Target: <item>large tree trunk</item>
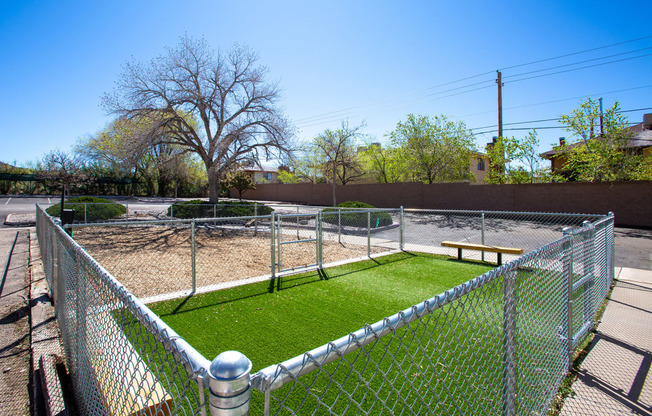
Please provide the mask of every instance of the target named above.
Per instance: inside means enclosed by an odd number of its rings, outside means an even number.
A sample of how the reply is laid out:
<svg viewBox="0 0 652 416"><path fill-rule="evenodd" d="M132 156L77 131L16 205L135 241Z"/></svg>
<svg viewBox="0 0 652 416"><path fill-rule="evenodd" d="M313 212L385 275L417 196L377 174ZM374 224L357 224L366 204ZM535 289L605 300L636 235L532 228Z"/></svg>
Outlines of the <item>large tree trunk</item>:
<svg viewBox="0 0 652 416"><path fill-rule="evenodd" d="M219 176L215 173L211 173L210 170L208 175L209 189L209 202L214 204L218 203L219 197L219 189L220 191L219 182Z"/></svg>

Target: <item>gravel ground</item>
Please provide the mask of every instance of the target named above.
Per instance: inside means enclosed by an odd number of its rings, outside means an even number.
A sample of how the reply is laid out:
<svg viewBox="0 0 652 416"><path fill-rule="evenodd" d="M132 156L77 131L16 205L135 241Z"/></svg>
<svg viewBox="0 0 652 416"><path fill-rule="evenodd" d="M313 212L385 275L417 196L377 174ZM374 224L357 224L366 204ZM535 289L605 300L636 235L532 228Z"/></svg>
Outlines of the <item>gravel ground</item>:
<svg viewBox="0 0 652 416"><path fill-rule="evenodd" d="M192 282L191 230L187 227L149 226L138 226L114 227L83 227L74 229L74 238L105 268L138 297L147 297L190 289ZM199 228L196 232L196 283L198 287L270 274L270 240L269 233L238 230L221 228ZM315 264L315 242L283 245L282 264L283 269ZM323 254L324 260L330 262L359 257L367 254L367 245L351 244L342 244L332 241L324 241ZM372 253L380 252L382 248L372 248Z"/></svg>

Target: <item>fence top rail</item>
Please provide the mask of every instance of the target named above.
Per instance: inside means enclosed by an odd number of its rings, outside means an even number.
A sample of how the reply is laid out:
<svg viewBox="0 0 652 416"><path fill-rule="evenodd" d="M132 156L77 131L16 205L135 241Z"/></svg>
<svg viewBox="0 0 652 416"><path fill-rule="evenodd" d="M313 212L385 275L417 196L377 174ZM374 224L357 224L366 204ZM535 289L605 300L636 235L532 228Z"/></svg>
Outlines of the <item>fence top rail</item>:
<svg viewBox="0 0 652 416"><path fill-rule="evenodd" d="M528 211L500 211L478 210L458 210L436 209L404 209L405 212L432 212L455 213L491 214L498 215L504 215L508 214L513 215L520 215L555 216L563 217L586 218L601 219L610 217L608 215L600 214L565 213L536 212Z"/></svg>
<svg viewBox="0 0 652 416"><path fill-rule="evenodd" d="M179 205L191 207L196 206L210 206L221 207L219 206L228 207L232 207L236 206L243 207L251 207L255 205L259 205L260 206L265 205L269 206L269 204L265 204L257 202L249 204L245 204L215 203L209 203L211 202L192 204L187 204L183 202L173 202L168 205L173 205L177 206ZM167 204L162 204L165 205Z"/></svg>
<svg viewBox="0 0 652 416"><path fill-rule="evenodd" d="M385 212L398 212L402 209L398 208L366 208L344 207L325 207L320 210L323 212L325 211L329 213L338 210L346 211L346 210L350 211L363 212L374 212L378 211Z"/></svg>
<svg viewBox="0 0 652 416"><path fill-rule="evenodd" d="M237 221L246 221L254 219L261 220L267 220L271 217L268 215L264 215L260 216L251 216L229 217L213 217L185 219L155 220L147 220L143 221L137 220L113 221L107 222L101 222L82 224L66 224L66 228L92 227L107 226L127 226L150 225L180 223L218 222Z"/></svg>
<svg viewBox="0 0 652 416"><path fill-rule="evenodd" d="M405 326L427 314L437 310L471 292L517 269L542 253L560 249L564 243L570 240L571 236L564 236L552 242L516 259L422 302L375 323L370 325L365 325L362 329L278 364L271 365L259 371L251 376L251 386L262 392L274 391L297 378L352 352L360 349L390 332Z"/></svg>
<svg viewBox="0 0 652 416"><path fill-rule="evenodd" d="M48 226L53 227L59 239L63 240L70 247L103 279L108 282L113 291L118 295L127 307L131 308L137 318L163 343L185 361L194 377L204 377L212 363L180 336L105 269L70 236L39 206L36 214L45 216Z"/></svg>

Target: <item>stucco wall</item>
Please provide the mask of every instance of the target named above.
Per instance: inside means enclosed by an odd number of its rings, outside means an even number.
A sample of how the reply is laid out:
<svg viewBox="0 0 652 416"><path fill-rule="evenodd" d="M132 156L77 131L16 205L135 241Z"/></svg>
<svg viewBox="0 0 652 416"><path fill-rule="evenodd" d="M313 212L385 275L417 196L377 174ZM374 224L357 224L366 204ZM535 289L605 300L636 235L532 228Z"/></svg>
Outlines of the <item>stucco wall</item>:
<svg viewBox="0 0 652 416"><path fill-rule="evenodd" d="M337 203L349 200L366 202L378 207L432 208L447 209L492 210L585 213L605 214L612 211L616 214L616 225L652 228L652 182L648 181L634 182L527 184L519 185L472 185L467 183L437 184L429 185L418 183L378 184L366 184L337 186ZM256 190L247 191L246 195L247 199L282 201L313 205L332 205L332 186L327 184L259 184Z"/></svg>

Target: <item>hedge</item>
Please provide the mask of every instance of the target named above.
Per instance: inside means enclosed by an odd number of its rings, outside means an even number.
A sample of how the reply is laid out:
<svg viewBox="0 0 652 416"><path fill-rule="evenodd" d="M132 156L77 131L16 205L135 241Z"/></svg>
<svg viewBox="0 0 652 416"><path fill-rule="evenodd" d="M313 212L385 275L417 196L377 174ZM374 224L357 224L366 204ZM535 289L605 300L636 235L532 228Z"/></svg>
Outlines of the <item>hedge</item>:
<svg viewBox="0 0 652 416"><path fill-rule="evenodd" d="M201 200L191 200L174 204L168 210L166 215L181 219L202 218L223 217L235 217L260 215L269 215L274 209L262 204L258 204L256 211L254 202L242 201L235 204L225 201L221 201L216 204L211 204Z"/></svg>
<svg viewBox="0 0 652 416"><path fill-rule="evenodd" d="M78 197L72 198L64 204L64 209L72 209L76 211L75 217L78 222L84 222L84 213L86 209L85 218L87 222L100 221L106 220L126 214L126 206L101 198L86 196ZM56 203L45 210L50 216L60 217L61 205Z"/></svg>
<svg viewBox="0 0 652 416"><path fill-rule="evenodd" d="M341 225L362 228L366 228L368 223L368 216L367 212L359 212L347 210L341 210ZM391 225L393 221L390 214L386 212L374 212L373 210L370 214L370 224L371 228L374 228ZM323 221L332 224L338 224L339 221L336 208L327 208L322 211L323 215ZM372 209L376 207L359 201L348 201L338 204L338 207L344 208ZM334 214L329 213L334 212Z"/></svg>

